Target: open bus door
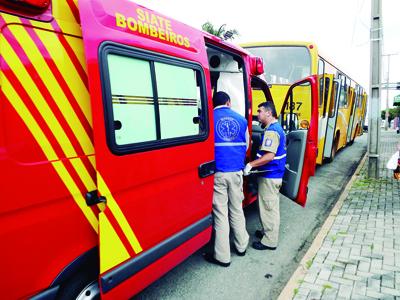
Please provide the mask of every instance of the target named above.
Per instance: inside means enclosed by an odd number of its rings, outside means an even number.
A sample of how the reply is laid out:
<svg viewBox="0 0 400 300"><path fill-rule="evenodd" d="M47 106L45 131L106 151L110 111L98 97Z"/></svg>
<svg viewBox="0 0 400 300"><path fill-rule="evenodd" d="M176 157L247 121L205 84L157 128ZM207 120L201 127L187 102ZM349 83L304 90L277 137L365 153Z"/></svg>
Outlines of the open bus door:
<svg viewBox="0 0 400 300"><path fill-rule="evenodd" d="M305 206L307 195L307 188L309 177L314 175L316 164L318 136L318 83L317 76L311 76L295 83L290 87L285 98L280 114L280 118L282 126L286 133L287 155L286 168L281 189L281 193L300 205ZM266 101L273 100L267 84L258 77L254 77L251 82L253 97L253 101L260 103ZM251 160L255 159L257 151L259 148L263 131L258 121L254 120L252 128L252 139ZM247 179L246 194L247 198L255 197L257 190L256 176L254 175ZM303 124L303 129L299 123L299 111L297 107L301 105L309 107L307 116L303 119L304 115L300 117L301 121L307 120L307 124Z"/></svg>
<svg viewBox="0 0 400 300"><path fill-rule="evenodd" d="M314 175L315 171L318 147L318 83L317 76L310 76L293 84L288 91L281 111L280 118L282 126L286 133L287 157L282 186L280 192L300 205L304 207L307 199L308 186L309 177ZM310 109L310 115L305 118L301 117L303 124L299 124L299 116L294 112L296 100L300 94L304 105L309 105ZM309 95L309 97L304 97L304 95ZM309 101L309 103L304 103L304 101Z"/></svg>
<svg viewBox="0 0 400 300"><path fill-rule="evenodd" d="M99 214L100 289L103 298L115 299L128 298L161 276L207 242L211 235L211 216L214 166L214 142L209 116L212 111L207 102L206 74L202 66L208 63L203 39L199 39L201 32L165 17L127 0L108 1L92 0L79 2L79 7L87 67L93 119L93 136L94 140L98 191L93 191L87 195L88 205L106 201ZM147 17L165 27L182 37L173 42L151 36L139 32L137 20Z"/></svg>
<svg viewBox="0 0 400 300"><path fill-rule="evenodd" d="M332 162L336 153L338 145L338 141L335 136L335 132L338 115L339 109L339 104L340 88L341 80L333 78L332 83L328 113L328 120L326 132L324 149L323 153L323 157L327 162Z"/></svg>
<svg viewBox="0 0 400 300"><path fill-rule="evenodd" d="M331 116L331 110L333 106L333 102L332 95L333 91L332 89L333 83L333 79L334 75L325 73L324 76L320 75L320 91L319 98L320 96L319 107L319 114L318 137L318 150L317 163L322 164L323 162L325 145L328 143L327 139L328 135L327 133L329 129L329 119Z"/></svg>

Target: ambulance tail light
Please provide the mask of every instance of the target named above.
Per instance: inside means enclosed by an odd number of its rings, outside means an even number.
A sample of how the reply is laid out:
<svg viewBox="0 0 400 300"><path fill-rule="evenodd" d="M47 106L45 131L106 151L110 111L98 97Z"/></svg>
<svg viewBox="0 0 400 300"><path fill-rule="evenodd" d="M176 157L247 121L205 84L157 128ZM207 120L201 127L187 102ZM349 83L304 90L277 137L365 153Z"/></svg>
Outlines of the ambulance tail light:
<svg viewBox="0 0 400 300"><path fill-rule="evenodd" d="M251 73L254 75L260 75L264 73L264 66L263 61L261 57L251 57Z"/></svg>
<svg viewBox="0 0 400 300"><path fill-rule="evenodd" d="M51 0L0 0L0 8L6 7L4 8L10 9L14 11L23 12L29 14L36 14L44 11L49 7Z"/></svg>

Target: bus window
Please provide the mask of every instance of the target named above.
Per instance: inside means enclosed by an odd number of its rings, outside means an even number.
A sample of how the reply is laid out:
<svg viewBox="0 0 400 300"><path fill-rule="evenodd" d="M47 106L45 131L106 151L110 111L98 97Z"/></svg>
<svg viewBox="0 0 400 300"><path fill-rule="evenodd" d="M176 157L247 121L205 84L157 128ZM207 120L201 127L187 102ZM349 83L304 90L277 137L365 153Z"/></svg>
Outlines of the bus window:
<svg viewBox="0 0 400 300"><path fill-rule="evenodd" d="M243 71L243 62L240 56L236 56L211 46L207 46L207 52L210 68L211 83L213 92L222 91L226 92L230 97L233 110L245 117L247 117L248 109L247 110L245 91L245 79Z"/></svg>
<svg viewBox="0 0 400 300"><path fill-rule="evenodd" d="M330 84L330 79L327 77L325 77L324 86L324 103L323 112L322 116L325 117L326 115L326 108L328 99Z"/></svg>
<svg viewBox="0 0 400 300"><path fill-rule="evenodd" d="M319 80L319 107L321 107L323 103L324 95L324 79L323 75L319 75L321 76Z"/></svg>
<svg viewBox="0 0 400 300"><path fill-rule="evenodd" d="M290 84L306 77L311 74L311 60L309 51L306 47L298 46L269 46L265 47L252 47L246 48L254 55L262 57L265 64L264 66L266 81L271 84Z"/></svg>
<svg viewBox="0 0 400 300"><path fill-rule="evenodd" d="M339 106L341 108L347 107L347 86L343 86L343 84L340 89Z"/></svg>
<svg viewBox="0 0 400 300"><path fill-rule="evenodd" d="M203 126L205 118L201 94L202 83L200 71L198 65L182 64L177 60L176 64L158 58L137 56L133 51L128 55L122 55L118 53L107 53L105 61L105 73L109 78L109 82L105 79L105 85L109 84L109 95L107 100L108 116L108 135L110 147L120 154L152 148L164 147L171 144L180 144L185 140L191 141L202 138L205 133Z"/></svg>
<svg viewBox="0 0 400 300"><path fill-rule="evenodd" d="M336 97L338 90L338 82L334 81L333 83L333 87L332 89L330 102L328 114L329 114L329 118L330 118L334 117L335 113L335 109Z"/></svg>
<svg viewBox="0 0 400 300"><path fill-rule="evenodd" d="M324 76L325 70L324 72L325 66L325 62L321 59L319 58L318 62L318 66L319 84L319 94L320 92L319 99L319 107L321 107L323 105L324 101L324 92L323 94L324 88Z"/></svg>

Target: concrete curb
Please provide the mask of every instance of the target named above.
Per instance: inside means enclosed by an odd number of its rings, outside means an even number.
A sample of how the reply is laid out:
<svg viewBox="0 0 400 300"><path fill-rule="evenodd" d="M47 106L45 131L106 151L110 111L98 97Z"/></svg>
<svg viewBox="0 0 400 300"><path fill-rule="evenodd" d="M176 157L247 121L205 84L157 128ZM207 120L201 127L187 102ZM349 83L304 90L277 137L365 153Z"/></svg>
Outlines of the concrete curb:
<svg viewBox="0 0 400 300"><path fill-rule="evenodd" d="M293 299L294 295L294 291L299 285L299 280L304 278L308 270L306 266L308 261L312 260L316 255L329 231L330 230L339 211L342 206L344 201L347 197L350 189L353 183L359 174L361 169L364 165L367 158L367 152L362 159L359 165L350 179L345 188L342 192L337 202L322 226L319 232L314 240L312 244L302 259L298 267L291 277L286 285L280 294L277 300L284 300Z"/></svg>

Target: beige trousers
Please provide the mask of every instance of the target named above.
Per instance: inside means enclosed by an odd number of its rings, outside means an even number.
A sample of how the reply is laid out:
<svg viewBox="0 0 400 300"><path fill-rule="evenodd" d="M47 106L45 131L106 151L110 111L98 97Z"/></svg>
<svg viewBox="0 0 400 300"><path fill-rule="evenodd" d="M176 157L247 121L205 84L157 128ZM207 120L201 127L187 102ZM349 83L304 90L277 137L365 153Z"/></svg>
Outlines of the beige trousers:
<svg viewBox="0 0 400 300"><path fill-rule="evenodd" d="M215 235L214 256L217 260L226 263L230 262L230 244L229 237L230 227L232 228L234 239L234 244L237 250L241 252L245 251L248 245L249 240L249 236L246 230L246 224L242 206L242 202L244 198L243 191L243 182L242 171L236 172L219 172L215 173L214 184L213 204L214 224Z"/></svg>
<svg viewBox="0 0 400 300"><path fill-rule="evenodd" d="M261 238L261 243L267 246L272 247L277 247L278 243L279 233L280 220L279 199L279 191L282 184L282 179L278 179L258 177L258 203L259 207L260 219L263 229L264 235L262 239Z"/></svg>

